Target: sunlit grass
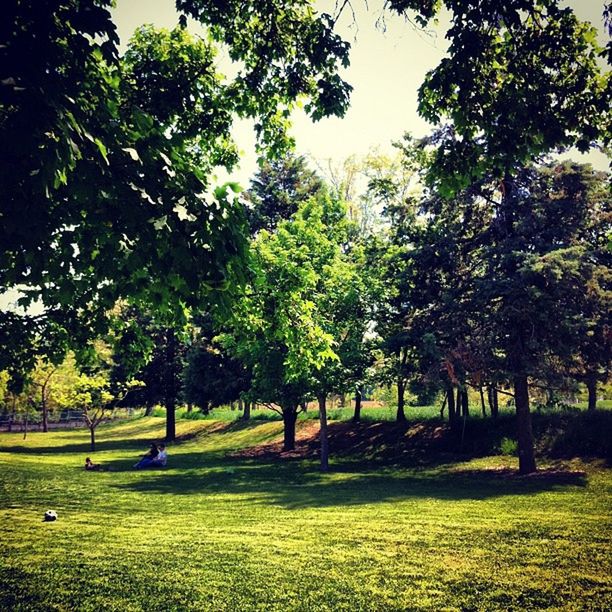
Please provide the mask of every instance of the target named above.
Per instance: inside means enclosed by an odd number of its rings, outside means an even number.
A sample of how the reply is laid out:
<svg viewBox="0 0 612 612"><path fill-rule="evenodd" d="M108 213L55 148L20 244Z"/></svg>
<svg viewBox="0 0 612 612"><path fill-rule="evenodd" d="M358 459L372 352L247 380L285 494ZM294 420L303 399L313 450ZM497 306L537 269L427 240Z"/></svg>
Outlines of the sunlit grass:
<svg viewBox="0 0 612 612"><path fill-rule="evenodd" d="M0 610L298 610L515 609L610 609L612 603L610 544L612 479L607 469L575 462L570 466L587 472L555 478L516 479L491 470L515 465L515 458L493 457L426 469L392 468L364 469L336 461L334 472L321 475L311 461L266 462L227 457L227 452L277 439L283 429L281 422L178 421L178 435L185 440L170 447L169 468L158 471L132 471L131 466L150 441L163 438L164 421L154 417L100 427L95 461L113 470L90 474L81 469L89 444L86 429L41 433L0 435L0 507L2 511L0 570ZM58 512L58 522L42 523L43 512L50 507Z"/></svg>

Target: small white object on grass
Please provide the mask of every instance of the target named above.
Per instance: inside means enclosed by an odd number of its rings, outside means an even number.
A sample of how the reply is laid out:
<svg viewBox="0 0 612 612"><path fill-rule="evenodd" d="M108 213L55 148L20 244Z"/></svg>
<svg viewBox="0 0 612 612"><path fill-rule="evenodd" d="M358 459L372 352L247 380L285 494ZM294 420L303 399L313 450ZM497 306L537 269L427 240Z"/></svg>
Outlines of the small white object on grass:
<svg viewBox="0 0 612 612"><path fill-rule="evenodd" d="M45 522L49 522L57 520L58 517L56 511L52 510L47 510L44 515L44 520Z"/></svg>

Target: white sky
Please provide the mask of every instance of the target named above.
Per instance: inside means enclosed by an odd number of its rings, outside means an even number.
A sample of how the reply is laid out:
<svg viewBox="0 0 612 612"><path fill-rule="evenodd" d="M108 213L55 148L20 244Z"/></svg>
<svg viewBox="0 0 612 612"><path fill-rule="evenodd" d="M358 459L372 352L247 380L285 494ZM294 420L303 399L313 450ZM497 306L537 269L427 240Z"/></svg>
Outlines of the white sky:
<svg viewBox="0 0 612 612"><path fill-rule="evenodd" d="M375 25L381 13L382 1L353 0L356 27L350 11L345 11L338 27L339 34L352 44L350 57L351 65L342 75L353 87L350 107L344 118L330 118L314 123L302 112L295 112L292 134L295 138L297 152L311 157L324 167L329 159L336 164L354 154L363 155L376 146L382 151L390 151L392 141L397 140L407 131L418 137L426 134L432 128L417 115L417 91L427 71L435 67L444 55L446 44L444 37L448 21L442 17L440 25L427 34L417 30L400 18L386 18L386 31ZM151 23L158 27L174 28L178 19L173 0L118 0L114 15L123 48L136 27L144 23ZM245 186L256 169L253 132L248 122L240 122L233 133L242 153L241 166L230 177ZM579 18L590 21L602 30L603 0L569 0ZM571 155L604 170L608 168L608 159L597 151L587 156ZM335 2L327 0L317 2L320 12L334 13ZM197 34L198 29L192 21L189 28Z"/></svg>

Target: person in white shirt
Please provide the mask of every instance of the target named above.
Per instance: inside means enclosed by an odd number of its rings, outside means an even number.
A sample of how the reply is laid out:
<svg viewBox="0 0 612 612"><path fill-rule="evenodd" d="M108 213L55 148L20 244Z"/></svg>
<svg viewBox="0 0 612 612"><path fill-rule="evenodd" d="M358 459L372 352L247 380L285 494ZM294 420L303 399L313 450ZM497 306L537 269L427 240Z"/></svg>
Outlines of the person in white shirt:
<svg viewBox="0 0 612 612"><path fill-rule="evenodd" d="M152 465L158 467L165 467L167 462L167 453L165 445L160 444L158 448L159 451L157 456L152 460Z"/></svg>

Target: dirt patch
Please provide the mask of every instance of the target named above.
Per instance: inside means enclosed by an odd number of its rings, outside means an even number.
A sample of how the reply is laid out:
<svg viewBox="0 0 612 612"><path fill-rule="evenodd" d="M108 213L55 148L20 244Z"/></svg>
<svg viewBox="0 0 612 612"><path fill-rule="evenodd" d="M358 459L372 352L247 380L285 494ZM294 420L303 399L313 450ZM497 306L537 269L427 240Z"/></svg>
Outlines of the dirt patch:
<svg viewBox="0 0 612 612"><path fill-rule="evenodd" d="M450 451L454 442L449 428L438 423L419 423L408 426L390 422L358 423L338 422L329 424L329 441L330 455L338 457L354 456L367 460L399 460L414 463L431 463L432 459L438 460ZM233 457L270 459L309 458L317 458L320 452L319 433L319 424L315 421L306 421L298 424L295 449L291 451L282 451L282 436L277 441L247 448L230 455Z"/></svg>
<svg viewBox="0 0 612 612"><path fill-rule="evenodd" d="M228 455L235 458L287 459L294 458L306 458L312 455L312 447L314 442L318 447L318 440L319 424L314 421L306 421L298 424L296 428L296 440L295 449L291 451L283 451L283 445L282 434L280 434L278 441L246 448Z"/></svg>

